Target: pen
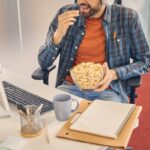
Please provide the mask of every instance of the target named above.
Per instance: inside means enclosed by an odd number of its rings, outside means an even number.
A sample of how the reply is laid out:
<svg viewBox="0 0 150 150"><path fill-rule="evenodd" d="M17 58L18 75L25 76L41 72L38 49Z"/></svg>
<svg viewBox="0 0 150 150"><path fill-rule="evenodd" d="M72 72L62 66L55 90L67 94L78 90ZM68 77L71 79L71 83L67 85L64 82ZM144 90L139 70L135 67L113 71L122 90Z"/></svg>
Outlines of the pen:
<svg viewBox="0 0 150 150"><path fill-rule="evenodd" d="M43 104L42 104L36 109L35 114L41 110L43 106Z"/></svg>
<svg viewBox="0 0 150 150"><path fill-rule="evenodd" d="M24 117L24 118L27 122L30 128L34 131L38 130L35 128L34 129L33 122L29 116L30 115L28 115L20 109L19 112L20 115Z"/></svg>
<svg viewBox="0 0 150 150"><path fill-rule="evenodd" d="M30 113L28 105L26 108L26 114L29 115Z"/></svg>
<svg viewBox="0 0 150 150"><path fill-rule="evenodd" d="M50 141L50 140L48 132L48 121L46 120L45 119L44 124L45 136L46 140L49 145Z"/></svg>

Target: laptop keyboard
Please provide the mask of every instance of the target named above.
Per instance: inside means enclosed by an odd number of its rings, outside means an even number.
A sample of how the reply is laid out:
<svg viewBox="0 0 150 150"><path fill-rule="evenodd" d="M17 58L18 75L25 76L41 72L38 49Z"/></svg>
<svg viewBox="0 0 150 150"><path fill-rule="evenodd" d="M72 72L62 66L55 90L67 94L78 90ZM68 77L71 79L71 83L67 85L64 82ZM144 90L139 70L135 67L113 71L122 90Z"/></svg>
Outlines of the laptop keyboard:
<svg viewBox="0 0 150 150"><path fill-rule="evenodd" d="M28 105L32 105L34 104L38 106L40 106L40 104L43 104L42 111L41 109L41 114L45 113L53 109L53 103L37 95L31 93L25 90L10 83L6 81L2 81L5 91L6 95L7 98L9 103L15 104L16 106L20 105L24 105L24 106Z"/></svg>

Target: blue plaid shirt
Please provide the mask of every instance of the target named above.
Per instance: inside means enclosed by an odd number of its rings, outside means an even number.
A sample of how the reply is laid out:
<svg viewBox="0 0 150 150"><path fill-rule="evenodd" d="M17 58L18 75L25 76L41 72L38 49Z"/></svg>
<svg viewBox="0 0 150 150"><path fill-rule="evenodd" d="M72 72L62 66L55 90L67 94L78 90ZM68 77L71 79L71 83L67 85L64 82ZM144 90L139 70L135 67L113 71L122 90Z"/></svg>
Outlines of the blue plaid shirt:
<svg viewBox="0 0 150 150"><path fill-rule="evenodd" d="M148 72L150 65L150 54L149 47L145 38L138 15L136 12L131 9L120 6L116 4L110 5L112 6L107 5L103 20L103 24L106 35L106 58L109 68L112 68L116 70L118 76L118 80L114 81L110 84L111 88L121 94L123 99L123 102L127 102L128 98L127 96L131 90L127 84L126 80L132 77ZM54 45L52 39L53 35L56 30L58 23L58 15L59 15L68 10L80 9L77 4L68 5L63 7L59 10L51 23L48 31L47 38L45 44L41 46L38 58L40 66L44 69L48 67L55 61L56 57L60 54L60 58L58 71L57 78L56 87L60 85L64 81L65 77L69 74L69 71L73 64L80 44L84 36L85 32L85 18L82 16L77 17L77 21L73 26L69 28L66 34L59 45ZM130 58L132 58L134 62L130 63Z"/></svg>

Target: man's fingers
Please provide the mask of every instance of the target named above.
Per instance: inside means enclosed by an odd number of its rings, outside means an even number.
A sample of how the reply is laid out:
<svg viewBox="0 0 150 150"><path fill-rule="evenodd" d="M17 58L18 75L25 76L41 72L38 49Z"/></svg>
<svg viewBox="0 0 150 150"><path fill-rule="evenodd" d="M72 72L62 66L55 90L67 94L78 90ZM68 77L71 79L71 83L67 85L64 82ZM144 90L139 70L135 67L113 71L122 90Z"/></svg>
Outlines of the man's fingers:
<svg viewBox="0 0 150 150"><path fill-rule="evenodd" d="M103 65L104 68L105 66L108 70L108 66L107 62L104 62Z"/></svg>
<svg viewBox="0 0 150 150"><path fill-rule="evenodd" d="M69 18L65 19L59 22L58 31L63 34L64 33L66 32L69 26L74 24L76 21L76 19L74 18Z"/></svg>
<svg viewBox="0 0 150 150"><path fill-rule="evenodd" d="M61 26L69 22L76 22L76 19L74 15L72 14L66 15L66 14L62 16L60 15L58 18L58 22L59 26Z"/></svg>
<svg viewBox="0 0 150 150"><path fill-rule="evenodd" d="M73 17L79 16L79 11L77 10L69 10L71 11L67 11L60 15L59 16L60 18Z"/></svg>
<svg viewBox="0 0 150 150"><path fill-rule="evenodd" d="M108 80L107 82L100 87L94 90L98 92L103 91L107 88L108 88L108 87L110 83Z"/></svg>
<svg viewBox="0 0 150 150"><path fill-rule="evenodd" d="M97 84L97 85L95 86L100 87L108 82L109 82L109 78L108 77L104 79L98 83Z"/></svg>
<svg viewBox="0 0 150 150"><path fill-rule="evenodd" d="M108 80L104 79L95 85L98 87L99 87L104 84L104 83Z"/></svg>
<svg viewBox="0 0 150 150"><path fill-rule="evenodd" d="M109 70L109 68L107 62L104 62L103 66L104 68L105 74L107 74Z"/></svg>
<svg viewBox="0 0 150 150"><path fill-rule="evenodd" d="M62 27L66 24L69 24L67 23L74 22L72 23L76 22L76 19L75 18L72 18L64 20L58 24L60 25L58 26Z"/></svg>
<svg viewBox="0 0 150 150"><path fill-rule="evenodd" d="M97 86L99 90L103 90L103 85L105 90L105 84L110 83L110 79L109 68L107 62L104 62L103 66L105 70L105 74L103 80L98 83L97 83L96 87ZM99 89L99 87L100 87L100 88Z"/></svg>
<svg viewBox="0 0 150 150"><path fill-rule="evenodd" d="M75 15L79 15L79 10L69 10L67 11L63 14L67 14L67 15L71 14Z"/></svg>
<svg viewBox="0 0 150 150"><path fill-rule="evenodd" d="M62 24L62 29L64 29L62 30L67 29L69 26L74 24L74 22L70 21L71 22L67 22ZM67 27L67 28L66 28L66 27Z"/></svg>
<svg viewBox="0 0 150 150"><path fill-rule="evenodd" d="M62 35L60 36L63 37L66 33L69 27L69 26L73 25L76 21L76 18L74 17L79 16L79 10L71 10L67 11L62 14L58 16L58 23L57 32Z"/></svg>
<svg viewBox="0 0 150 150"><path fill-rule="evenodd" d="M58 17L58 21L61 22L65 20L70 20L72 18L76 19L76 16L71 15L69 16L62 16L64 17L60 16Z"/></svg>
<svg viewBox="0 0 150 150"><path fill-rule="evenodd" d="M59 33L63 33L65 30L66 32L69 26L74 24L74 22L66 22L68 23L64 23L60 25L62 27L60 28L59 29Z"/></svg>
<svg viewBox="0 0 150 150"><path fill-rule="evenodd" d="M103 66L105 70L105 74L103 80L98 83L97 84L96 86L98 87L103 85L104 84L109 80L109 75L108 77L109 70L107 62L104 62Z"/></svg>

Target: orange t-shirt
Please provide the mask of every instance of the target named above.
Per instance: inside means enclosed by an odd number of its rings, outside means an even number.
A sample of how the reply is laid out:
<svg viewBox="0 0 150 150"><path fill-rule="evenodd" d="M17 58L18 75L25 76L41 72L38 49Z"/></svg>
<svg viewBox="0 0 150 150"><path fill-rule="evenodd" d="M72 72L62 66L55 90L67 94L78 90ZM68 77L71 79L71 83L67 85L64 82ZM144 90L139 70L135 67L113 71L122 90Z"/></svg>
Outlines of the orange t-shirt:
<svg viewBox="0 0 150 150"><path fill-rule="evenodd" d="M106 58L105 57L105 49L106 41L105 32L103 26L102 20L93 18L88 18L90 19L86 19L86 30L85 35L80 45L76 56L75 61L73 66L77 65L83 62L93 62L102 64L104 63ZM71 82L69 83L73 83L73 81L70 75L68 75L65 80Z"/></svg>

